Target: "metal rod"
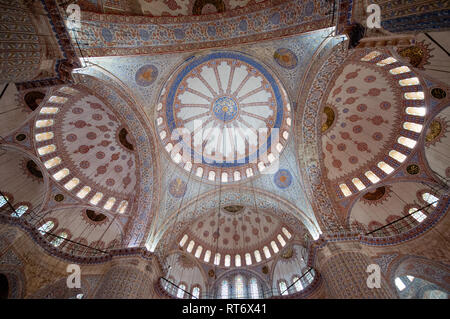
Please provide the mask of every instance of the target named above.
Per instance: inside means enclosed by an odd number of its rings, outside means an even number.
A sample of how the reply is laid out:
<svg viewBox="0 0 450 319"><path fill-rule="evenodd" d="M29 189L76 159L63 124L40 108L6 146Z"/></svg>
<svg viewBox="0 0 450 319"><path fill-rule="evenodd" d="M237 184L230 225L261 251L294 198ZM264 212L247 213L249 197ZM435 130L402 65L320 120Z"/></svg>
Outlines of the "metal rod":
<svg viewBox="0 0 450 319"><path fill-rule="evenodd" d="M289 290L293 285L307 274L314 268L310 267L307 272L306 272L300 277L296 280L290 285L282 292L281 291L281 295L285 294L283 293Z"/></svg>
<svg viewBox="0 0 450 319"><path fill-rule="evenodd" d="M164 277L162 277L160 278L166 281L179 289L183 290L185 292L189 295L196 299L198 299L197 297L192 295L191 293L180 287Z"/></svg>
<svg viewBox="0 0 450 319"><path fill-rule="evenodd" d="M429 207L430 206L434 204L440 200L437 200L427 205L420 208L415 211L404 216L396 220L385 225L374 230L370 232L365 234L366 236L371 234L382 229L387 227L393 224L398 222L399 221L411 216L412 215L417 212Z"/></svg>

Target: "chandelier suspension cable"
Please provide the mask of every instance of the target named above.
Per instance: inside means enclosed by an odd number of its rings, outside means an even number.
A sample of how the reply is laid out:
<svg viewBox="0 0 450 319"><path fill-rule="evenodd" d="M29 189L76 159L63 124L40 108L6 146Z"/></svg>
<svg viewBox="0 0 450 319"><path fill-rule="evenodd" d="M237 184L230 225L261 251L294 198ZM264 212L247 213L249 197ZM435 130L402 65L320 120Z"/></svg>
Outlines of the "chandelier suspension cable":
<svg viewBox="0 0 450 319"><path fill-rule="evenodd" d="M187 191L187 189L190 184L191 175L193 170L192 167L191 168L188 175L188 180L186 184L186 188L180 201L178 212L179 213L176 213L175 219L172 224L172 229L170 232L169 237L167 243L169 252L171 248L171 245L173 245L173 237L175 233L175 228L178 222L178 216L182 214L181 210L183 206L184 199L186 195ZM170 275L171 269L170 265L168 265L169 267L167 272L167 276L169 276ZM172 177L175 171L175 168L173 171L172 169L172 173L169 180L172 180ZM169 165L170 161L170 158L167 164L166 170L166 172ZM175 243L176 246L179 243ZM165 261L168 261L167 257Z"/></svg>

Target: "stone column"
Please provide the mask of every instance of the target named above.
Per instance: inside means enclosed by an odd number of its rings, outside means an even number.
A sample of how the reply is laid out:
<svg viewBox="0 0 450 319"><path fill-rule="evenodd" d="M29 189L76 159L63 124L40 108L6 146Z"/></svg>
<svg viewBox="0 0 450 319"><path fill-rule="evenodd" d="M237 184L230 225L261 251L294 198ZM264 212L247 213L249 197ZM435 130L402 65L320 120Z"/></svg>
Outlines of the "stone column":
<svg viewBox="0 0 450 319"><path fill-rule="evenodd" d="M318 270L322 275L327 293L327 298L338 299L388 299L397 298L395 294L381 273L381 288L369 288L367 284L367 279L371 273L366 272L368 265L373 263L368 255L363 252L357 243L347 243L343 244L335 243L329 243L326 247L320 249L317 256L318 266Z"/></svg>
<svg viewBox="0 0 450 319"><path fill-rule="evenodd" d="M137 256L127 256L125 257L114 257L111 266L103 276L94 295L94 299L146 299L155 298L154 283L159 277L159 271L157 265L156 260L150 260Z"/></svg>

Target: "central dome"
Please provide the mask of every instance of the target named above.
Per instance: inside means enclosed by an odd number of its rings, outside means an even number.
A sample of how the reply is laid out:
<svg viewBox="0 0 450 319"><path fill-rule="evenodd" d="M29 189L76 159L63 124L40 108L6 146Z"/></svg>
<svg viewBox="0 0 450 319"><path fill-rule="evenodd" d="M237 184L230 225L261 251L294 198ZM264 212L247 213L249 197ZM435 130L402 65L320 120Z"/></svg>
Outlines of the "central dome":
<svg viewBox="0 0 450 319"><path fill-rule="evenodd" d="M260 63L248 56L233 52L218 52L190 59L173 74L164 86L157 108L156 124L161 141L175 163L183 167L189 172L194 169L195 175L201 178L205 177L212 181L231 182L254 176L258 171L262 171L278 158L287 143L291 123L290 108L285 90L271 72Z"/></svg>

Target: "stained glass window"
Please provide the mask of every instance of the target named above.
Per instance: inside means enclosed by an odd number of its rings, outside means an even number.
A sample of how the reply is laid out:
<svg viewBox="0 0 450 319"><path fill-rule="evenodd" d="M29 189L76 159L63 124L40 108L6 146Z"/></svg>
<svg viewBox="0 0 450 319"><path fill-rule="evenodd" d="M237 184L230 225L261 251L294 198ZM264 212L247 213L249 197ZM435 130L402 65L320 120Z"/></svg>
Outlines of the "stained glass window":
<svg viewBox="0 0 450 319"><path fill-rule="evenodd" d="M24 205L19 206L16 210L16 211L11 214L12 217L20 217L28 210L28 206Z"/></svg>
<svg viewBox="0 0 450 319"><path fill-rule="evenodd" d="M252 263L251 257L250 253L246 253L245 256L246 265L251 265Z"/></svg>
<svg viewBox="0 0 450 319"><path fill-rule="evenodd" d="M243 277L241 275L237 275L235 278L235 292L234 297L240 299L245 298L244 281Z"/></svg>
<svg viewBox="0 0 450 319"><path fill-rule="evenodd" d="M49 221L44 224L38 229L41 233L43 235L47 232L48 232L54 227L54 223L53 221Z"/></svg>
<svg viewBox="0 0 450 319"><path fill-rule="evenodd" d="M63 232L58 235L60 237L56 237L51 243L54 247L57 247L61 245L65 238L66 239L68 236L68 234L64 232Z"/></svg>
<svg viewBox="0 0 450 319"><path fill-rule="evenodd" d="M221 287L220 294L221 299L228 299L229 297L229 284L227 280L223 280L221 283Z"/></svg>
<svg viewBox="0 0 450 319"><path fill-rule="evenodd" d="M8 198L3 196L0 196L0 207L3 207L6 203L7 205Z"/></svg>
<svg viewBox="0 0 450 319"><path fill-rule="evenodd" d="M419 222L421 222L426 219L427 216L417 208L411 208L409 211L409 212L413 218Z"/></svg>
<svg viewBox="0 0 450 319"><path fill-rule="evenodd" d="M293 279L294 286L297 292L301 291L302 289L303 291L303 286L298 276L294 276Z"/></svg>
<svg viewBox="0 0 450 319"><path fill-rule="evenodd" d="M279 285L280 294L284 295L288 295L287 286L285 281L281 281L280 280Z"/></svg>
<svg viewBox="0 0 450 319"><path fill-rule="evenodd" d="M251 278L249 282L250 292L250 297L251 299L255 299L259 298L259 290L258 283L256 278Z"/></svg>
<svg viewBox="0 0 450 319"><path fill-rule="evenodd" d="M198 287L194 287L192 291L192 295L196 298L198 299L200 296L200 288Z"/></svg>
<svg viewBox="0 0 450 319"><path fill-rule="evenodd" d="M177 298L183 298L184 296L184 291L186 288L187 287L183 284L180 284L177 292Z"/></svg>
<svg viewBox="0 0 450 319"><path fill-rule="evenodd" d="M304 277L305 277L308 283L311 283L313 280L313 275L312 270L308 272L307 272Z"/></svg>
<svg viewBox="0 0 450 319"><path fill-rule="evenodd" d="M432 204L433 207L436 207L438 203L439 199L433 195L427 192L422 195L423 200L430 204Z"/></svg>
<svg viewBox="0 0 450 319"><path fill-rule="evenodd" d="M262 259L261 260L261 255L259 251L257 250L255 250L254 253L255 258L256 262L260 262Z"/></svg>

